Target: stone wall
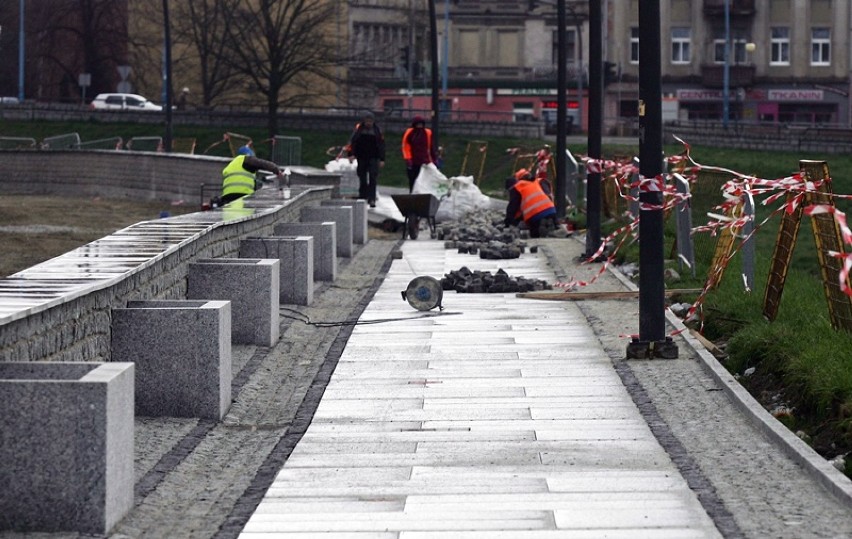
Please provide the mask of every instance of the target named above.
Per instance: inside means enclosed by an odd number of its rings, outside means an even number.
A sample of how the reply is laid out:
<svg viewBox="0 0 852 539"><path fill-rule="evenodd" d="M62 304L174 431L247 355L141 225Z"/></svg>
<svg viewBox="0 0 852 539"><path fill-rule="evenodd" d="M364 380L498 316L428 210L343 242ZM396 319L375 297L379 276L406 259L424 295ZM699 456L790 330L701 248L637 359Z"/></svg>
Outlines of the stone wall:
<svg viewBox="0 0 852 539"><path fill-rule="evenodd" d="M273 211L234 221L219 222L209 227L194 240L173 250L102 288L93 287L92 291L76 297L63 298L58 304L42 309L35 309L25 317L0 325L0 361L110 361L110 309L125 307L128 300L181 299L186 297L188 264L202 258L237 257L241 238L272 235L275 224L299 221L301 209L335 197L335 185L318 185L310 188L297 189L293 197ZM227 159L207 156L180 156L142 152L84 151L35 152L2 152L7 173L0 177L0 192L9 194L73 195L193 201L199 198L199 183L220 181L221 170ZM329 177L318 171L320 183ZM311 176L311 171L307 170L300 176Z"/></svg>
<svg viewBox="0 0 852 539"><path fill-rule="evenodd" d="M248 236L272 236L274 225L285 222L298 222L301 208L317 204L331 196L332 188L317 188L304 191L274 212L248 219L222 223L211 227L196 239L167 254L153 263L127 275L109 286L77 297L68 298L58 305L42 310L0 326L0 361L110 361L110 309L125 307L129 300L172 299L185 299L189 264L201 258L237 257L240 240Z"/></svg>
<svg viewBox="0 0 852 539"><path fill-rule="evenodd" d="M230 159L223 157L108 150L16 151L0 151L5 171L0 177L0 192L7 194L127 198L135 200L164 200L172 202L182 201L187 204L199 204L217 193L222 181L221 171ZM341 175L310 167L294 167L291 183L316 186L339 186ZM201 189L205 184L209 187L203 195Z"/></svg>

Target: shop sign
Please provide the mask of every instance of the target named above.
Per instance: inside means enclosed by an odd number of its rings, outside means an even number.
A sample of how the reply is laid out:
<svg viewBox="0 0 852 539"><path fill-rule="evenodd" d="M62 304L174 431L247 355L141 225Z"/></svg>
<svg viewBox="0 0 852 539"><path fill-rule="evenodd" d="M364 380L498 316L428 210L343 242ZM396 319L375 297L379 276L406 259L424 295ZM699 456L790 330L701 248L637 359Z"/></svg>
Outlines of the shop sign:
<svg viewBox="0 0 852 539"><path fill-rule="evenodd" d="M679 89L676 93L678 101L698 101L723 100L723 93L721 90L705 89Z"/></svg>
<svg viewBox="0 0 852 539"><path fill-rule="evenodd" d="M556 89L538 88L512 88L510 89L497 89L496 91L497 95L511 95L515 96L524 95L552 95L557 93Z"/></svg>
<svg viewBox="0 0 852 539"><path fill-rule="evenodd" d="M767 91L767 99L771 101L824 101L824 93L822 90L802 89L772 89Z"/></svg>

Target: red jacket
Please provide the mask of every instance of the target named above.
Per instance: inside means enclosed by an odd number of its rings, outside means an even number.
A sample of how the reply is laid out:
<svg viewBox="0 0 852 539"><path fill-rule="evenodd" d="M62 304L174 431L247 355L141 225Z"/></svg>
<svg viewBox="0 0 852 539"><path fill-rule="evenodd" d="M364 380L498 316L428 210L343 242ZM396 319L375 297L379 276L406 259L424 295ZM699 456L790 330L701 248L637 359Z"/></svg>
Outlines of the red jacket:
<svg viewBox="0 0 852 539"><path fill-rule="evenodd" d="M406 161L411 160L413 165L421 165L433 163L432 132L429 128L421 128L409 127L405 132L402 138L402 151L403 157Z"/></svg>

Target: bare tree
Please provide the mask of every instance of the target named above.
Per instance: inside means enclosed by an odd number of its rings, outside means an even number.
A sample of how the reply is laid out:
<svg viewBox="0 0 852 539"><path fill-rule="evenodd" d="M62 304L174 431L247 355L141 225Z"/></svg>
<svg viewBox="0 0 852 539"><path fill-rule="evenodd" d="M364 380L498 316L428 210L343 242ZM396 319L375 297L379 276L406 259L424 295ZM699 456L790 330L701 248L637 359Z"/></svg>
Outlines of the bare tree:
<svg viewBox="0 0 852 539"><path fill-rule="evenodd" d="M90 73L92 81L91 94L113 90L117 79L116 67L127 62L127 2L110 0L52 0L47 2L31 3L32 8L28 16L28 34L34 34L37 39L28 50L35 53L28 61L29 65L37 66L36 74L39 78L36 84L36 97L54 98L60 96L70 98L78 94L77 78L80 73Z"/></svg>
<svg viewBox="0 0 852 539"><path fill-rule="evenodd" d="M185 55L175 62L178 72L194 71L202 91L200 104L207 108L212 108L218 98L237 88L238 82L233 66L237 63L231 38L232 13L237 9L240 0L195 0L187 2L178 2L174 8L172 18L174 30L173 43L186 46Z"/></svg>
<svg viewBox="0 0 852 539"><path fill-rule="evenodd" d="M334 11L340 8L339 2L332 0L243 0L235 12L231 33L237 61L233 68L252 85L252 89L266 97L269 136L274 136L278 131L278 112L280 108L299 104L316 94L319 86L334 80L333 67L339 63L339 53L334 46Z"/></svg>

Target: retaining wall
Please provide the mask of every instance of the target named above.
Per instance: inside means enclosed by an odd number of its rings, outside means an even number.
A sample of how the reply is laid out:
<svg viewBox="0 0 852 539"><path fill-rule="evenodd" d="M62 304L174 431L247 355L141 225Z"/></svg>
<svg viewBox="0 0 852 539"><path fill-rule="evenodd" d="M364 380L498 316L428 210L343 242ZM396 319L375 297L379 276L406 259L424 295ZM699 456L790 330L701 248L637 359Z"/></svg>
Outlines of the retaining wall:
<svg viewBox="0 0 852 539"><path fill-rule="evenodd" d="M147 263L89 291L70 295L41 308L30 308L15 315L0 319L0 361L110 361L110 309L125 307L129 300L185 299L189 264L203 258L238 257L240 241L245 238L272 235L276 223L299 222L301 209L333 197L335 189L332 185L295 189L292 198L273 203L272 210L210 225L190 241L170 247ZM192 184L209 174L221 175L222 159L181 157L140 152L4 152L4 162L12 168L0 178L2 192L11 194L36 193L52 195L79 194L141 198L166 198L198 196ZM14 276L0 281L8 286ZM179 216L164 221L179 220L188 216ZM50 174L42 182L34 179ZM57 284L62 282L61 275L56 277ZM33 279L34 285L45 282Z"/></svg>

